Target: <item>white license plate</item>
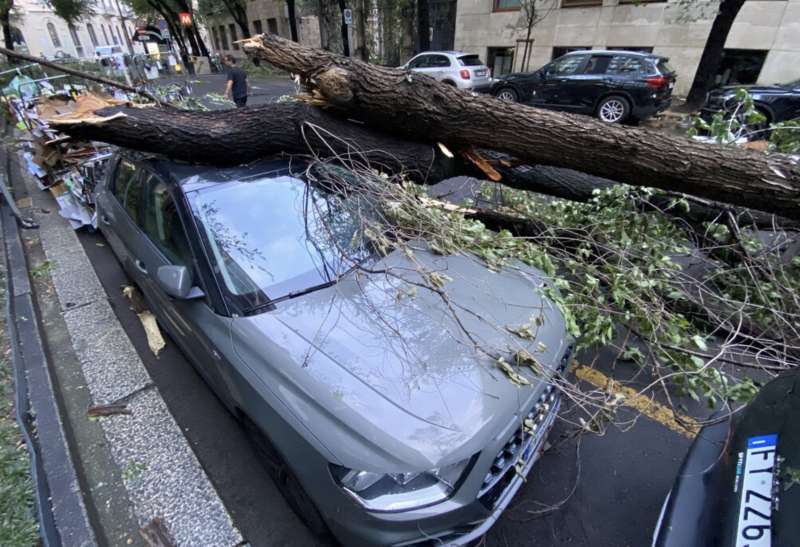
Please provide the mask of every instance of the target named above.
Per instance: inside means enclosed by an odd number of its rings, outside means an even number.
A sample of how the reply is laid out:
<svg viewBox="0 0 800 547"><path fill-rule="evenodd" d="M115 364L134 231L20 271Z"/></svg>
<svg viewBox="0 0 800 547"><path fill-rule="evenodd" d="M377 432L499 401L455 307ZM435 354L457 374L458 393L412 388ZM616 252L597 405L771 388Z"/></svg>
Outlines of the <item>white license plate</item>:
<svg viewBox="0 0 800 547"><path fill-rule="evenodd" d="M773 478L777 444L777 434L748 437L746 453L739 453L736 485L741 484L741 491L736 538L736 547L771 547L771 522Z"/></svg>
<svg viewBox="0 0 800 547"><path fill-rule="evenodd" d="M488 71L484 70L477 70L476 69L475 74L478 77L482 77L486 75Z"/></svg>
<svg viewBox="0 0 800 547"><path fill-rule="evenodd" d="M674 87L674 82L670 82L669 87L669 88L671 91Z"/></svg>

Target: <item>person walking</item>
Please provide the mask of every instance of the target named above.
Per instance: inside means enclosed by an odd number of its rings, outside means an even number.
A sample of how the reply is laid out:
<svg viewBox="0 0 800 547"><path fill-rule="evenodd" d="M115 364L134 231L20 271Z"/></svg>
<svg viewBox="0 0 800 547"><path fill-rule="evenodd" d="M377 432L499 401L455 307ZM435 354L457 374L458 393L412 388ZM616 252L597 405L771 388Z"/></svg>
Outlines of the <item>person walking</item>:
<svg viewBox="0 0 800 547"><path fill-rule="evenodd" d="M237 108L246 107L248 92L247 73L241 68L236 66L236 59L231 55L224 56L224 63L227 68L227 82L225 94L226 97L233 100Z"/></svg>

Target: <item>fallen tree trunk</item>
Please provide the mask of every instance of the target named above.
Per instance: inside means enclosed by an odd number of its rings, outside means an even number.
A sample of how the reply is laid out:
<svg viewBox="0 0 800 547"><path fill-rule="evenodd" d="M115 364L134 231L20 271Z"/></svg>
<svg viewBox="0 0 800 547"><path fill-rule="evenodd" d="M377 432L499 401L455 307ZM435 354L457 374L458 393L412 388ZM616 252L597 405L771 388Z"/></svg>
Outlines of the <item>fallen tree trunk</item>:
<svg viewBox="0 0 800 547"><path fill-rule="evenodd" d="M365 163L393 174L405 171L414 182L432 184L453 176L484 177L479 168L461 157L448 158L436 145L401 139L367 127L363 124L345 120L302 102L268 104L241 109L204 112L169 108L113 106L87 113L73 114L47 120L53 127L76 138L101 141L135 150L163 154L175 159L204 164L235 165L278 153L319 155L324 158L339 156L344 160ZM492 167L500 173L502 185L584 203L592 198L594 190L609 188L616 182L569 169L547 166L515 165L518 161L506 154L481 149L480 154L491 161ZM693 199L688 210L670 206L679 195L654 195L648 200L653 208L662 210L695 224L714 220L727 211L729 206L707 200ZM766 214L738 209L733 213L762 228L797 227L795 223Z"/></svg>
<svg viewBox="0 0 800 547"><path fill-rule="evenodd" d="M73 137L104 142L141 151L163 154L171 158L196 163L223 165L237 165L278 153L297 154L316 154L325 158L338 156L347 161L373 166L391 173L404 171L416 182L436 181L458 174L454 159L448 158L433 145L403 140L368 128L362 124L348 121L301 102L287 102L220 111L193 111L170 108L116 106L99 109L91 114L71 115L53 118L47 121L51 126Z"/></svg>
<svg viewBox="0 0 800 547"><path fill-rule="evenodd" d="M712 145L641 129L605 125L593 119L537 109L518 104L502 103L490 97L470 95L423 75L369 64L325 51L309 48L275 36L265 34L242 41L245 53L301 76L304 83L317 97L376 128L414 140L440 141L455 149L473 147L501 150L529 163L569 168L637 186L650 186L774 213L798 220L800 216L800 166L795 159L782 155L767 156L750 150Z"/></svg>

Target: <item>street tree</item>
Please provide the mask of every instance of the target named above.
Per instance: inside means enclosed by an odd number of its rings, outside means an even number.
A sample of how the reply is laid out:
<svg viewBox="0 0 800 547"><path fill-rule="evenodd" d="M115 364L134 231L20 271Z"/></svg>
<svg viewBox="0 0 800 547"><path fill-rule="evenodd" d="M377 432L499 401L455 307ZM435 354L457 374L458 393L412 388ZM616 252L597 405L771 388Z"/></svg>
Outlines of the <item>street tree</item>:
<svg viewBox="0 0 800 547"><path fill-rule="evenodd" d="M525 38L522 58L519 66L522 71L528 70L533 50L533 31L534 27L543 21L552 11L558 7L558 0L523 0L520 5L520 16L516 27L524 29L526 33Z"/></svg>

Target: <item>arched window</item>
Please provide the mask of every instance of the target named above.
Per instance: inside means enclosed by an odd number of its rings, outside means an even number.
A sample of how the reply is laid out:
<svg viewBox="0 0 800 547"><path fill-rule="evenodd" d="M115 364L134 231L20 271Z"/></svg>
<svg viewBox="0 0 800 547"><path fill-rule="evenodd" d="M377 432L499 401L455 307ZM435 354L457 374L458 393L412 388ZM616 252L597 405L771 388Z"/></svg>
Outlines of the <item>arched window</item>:
<svg viewBox="0 0 800 547"><path fill-rule="evenodd" d="M108 37L108 35L106 31L105 26L101 24L100 26L104 39L104 45L106 45L110 44Z"/></svg>
<svg viewBox="0 0 800 547"><path fill-rule="evenodd" d="M91 23L87 23L87 30L90 37L91 42L94 47L98 46L98 43L97 36L93 27Z"/></svg>
<svg viewBox="0 0 800 547"><path fill-rule="evenodd" d="M75 45L76 52L78 57L83 57L84 55L83 47L78 34L77 30L75 26L71 24L68 24L69 30L74 47Z"/></svg>
<svg viewBox="0 0 800 547"><path fill-rule="evenodd" d="M50 34L51 40L55 48L61 48L62 46L61 42L55 27L52 22L48 22L46 26L49 34Z"/></svg>

